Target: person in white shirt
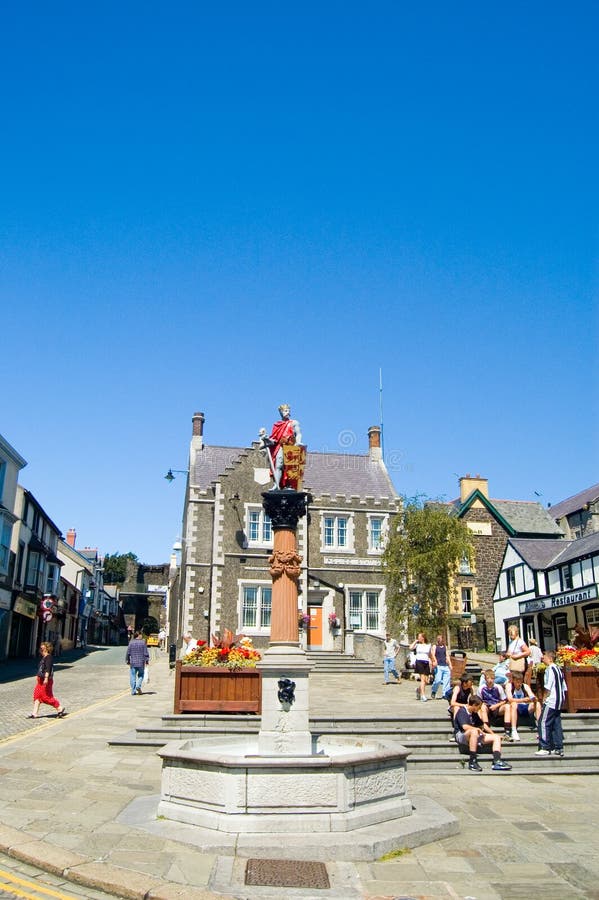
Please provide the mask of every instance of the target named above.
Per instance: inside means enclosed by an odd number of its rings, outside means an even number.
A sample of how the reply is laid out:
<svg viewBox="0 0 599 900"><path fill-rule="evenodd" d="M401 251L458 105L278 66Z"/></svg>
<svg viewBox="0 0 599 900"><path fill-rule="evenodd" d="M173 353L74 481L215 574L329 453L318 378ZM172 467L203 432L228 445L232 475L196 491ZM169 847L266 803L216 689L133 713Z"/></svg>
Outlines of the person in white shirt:
<svg viewBox="0 0 599 900"><path fill-rule="evenodd" d="M415 641L410 645L410 649L416 652L415 670L416 674L420 675L420 699L423 703L429 699L426 695L426 687L428 684L432 669L437 665L432 646L428 641L424 633L419 633Z"/></svg>
<svg viewBox="0 0 599 900"><path fill-rule="evenodd" d="M180 658L182 659L194 650L197 646L197 641L193 639L190 633L188 632L183 634L181 651L180 652Z"/></svg>
<svg viewBox="0 0 599 900"><path fill-rule="evenodd" d="M390 684L390 675L392 673L398 683L401 679L396 667L395 661L400 648L398 642L392 638L389 632L387 632L383 647L384 676L385 684Z"/></svg>

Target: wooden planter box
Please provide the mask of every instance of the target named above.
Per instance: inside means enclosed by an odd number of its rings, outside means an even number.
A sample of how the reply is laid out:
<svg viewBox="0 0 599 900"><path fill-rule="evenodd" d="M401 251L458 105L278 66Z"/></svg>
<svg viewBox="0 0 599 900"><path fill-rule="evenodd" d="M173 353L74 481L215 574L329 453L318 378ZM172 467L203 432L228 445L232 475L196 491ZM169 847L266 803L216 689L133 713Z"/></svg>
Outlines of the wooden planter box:
<svg viewBox="0 0 599 900"><path fill-rule="evenodd" d="M239 713L261 713L261 672L251 668L234 671L217 667L201 667L185 665L180 660L176 662L175 681L174 713L178 715L182 713L212 712Z"/></svg>
<svg viewBox="0 0 599 900"><path fill-rule="evenodd" d="M586 710L594 710L599 711L599 669L592 666L579 667L564 667L564 674L567 688L566 699L566 710L571 713Z"/></svg>

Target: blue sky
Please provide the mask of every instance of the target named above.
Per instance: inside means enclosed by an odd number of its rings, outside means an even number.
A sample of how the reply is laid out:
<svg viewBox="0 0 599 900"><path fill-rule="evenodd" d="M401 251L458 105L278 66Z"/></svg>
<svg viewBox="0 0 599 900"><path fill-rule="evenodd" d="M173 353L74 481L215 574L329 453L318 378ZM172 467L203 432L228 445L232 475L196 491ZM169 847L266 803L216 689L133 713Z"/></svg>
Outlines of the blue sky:
<svg viewBox="0 0 599 900"><path fill-rule="evenodd" d="M102 553L133 550L145 562L166 561L181 527L184 480L163 481L167 468L185 469L194 410L206 413L206 442L246 446L275 419L278 403L289 400L310 449L365 451L367 428L379 419L379 368L383 370L385 451L398 492L456 497L458 475L480 473L489 477L491 497L556 502L598 481L598 376L597 6L593 3L395 3L169 2L16 4L0 13L0 64L4 134L0 150L1 433L29 461L20 478L63 531L75 526L79 545L98 546Z"/></svg>

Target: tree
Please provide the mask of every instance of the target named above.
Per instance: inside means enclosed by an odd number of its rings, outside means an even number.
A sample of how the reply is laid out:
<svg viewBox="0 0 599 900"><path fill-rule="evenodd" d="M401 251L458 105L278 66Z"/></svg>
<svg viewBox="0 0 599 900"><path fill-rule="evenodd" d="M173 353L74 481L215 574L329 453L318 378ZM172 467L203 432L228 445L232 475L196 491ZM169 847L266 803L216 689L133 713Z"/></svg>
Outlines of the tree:
<svg viewBox="0 0 599 900"><path fill-rule="evenodd" d="M454 515L451 507L440 502L424 501L419 497L404 500L402 512L394 519L395 530L390 534L383 556L383 568L388 586L387 606L391 621L410 634L418 631L433 632L443 630L446 625L450 602L454 590L454 577L462 560L466 557L472 561L474 550L470 533L465 523Z"/></svg>
<svg viewBox="0 0 599 900"><path fill-rule="evenodd" d="M104 572L104 582L107 584L121 584L126 580L127 564L128 561L139 562L138 558L132 551L124 554L107 554L104 558L103 564Z"/></svg>
<svg viewBox="0 0 599 900"><path fill-rule="evenodd" d="M152 616L149 616L144 619L141 630L143 634L147 636L151 634L158 633L160 629L159 623L156 618Z"/></svg>

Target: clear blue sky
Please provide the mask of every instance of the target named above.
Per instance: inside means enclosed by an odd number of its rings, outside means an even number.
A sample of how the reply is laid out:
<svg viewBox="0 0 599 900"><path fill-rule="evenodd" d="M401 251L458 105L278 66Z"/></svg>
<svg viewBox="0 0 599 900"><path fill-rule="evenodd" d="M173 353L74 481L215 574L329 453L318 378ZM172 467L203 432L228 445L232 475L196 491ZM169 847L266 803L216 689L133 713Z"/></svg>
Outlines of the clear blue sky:
<svg viewBox="0 0 599 900"><path fill-rule="evenodd" d="M98 546L102 553L134 551L145 562L166 561L181 528L184 480L164 482L167 468L186 468L193 411L206 412L206 442L248 446L262 424L269 429L281 400L290 401L310 449L365 451L367 427L379 419L379 367L383 369L385 447L397 491L454 498L459 474L487 475L492 497L556 502L598 481L598 89L597 3L302 2L128 2L92 4L36 2L6 6L0 20L3 139L0 145L1 432L29 462L20 478L63 531L75 526L79 545Z"/></svg>

